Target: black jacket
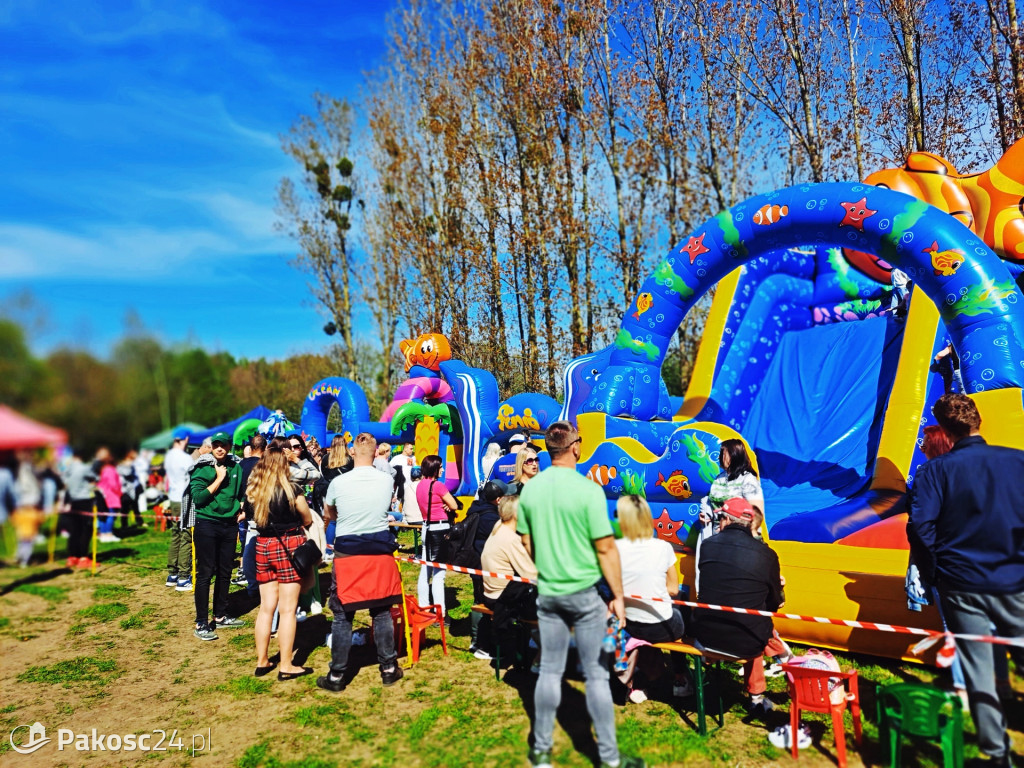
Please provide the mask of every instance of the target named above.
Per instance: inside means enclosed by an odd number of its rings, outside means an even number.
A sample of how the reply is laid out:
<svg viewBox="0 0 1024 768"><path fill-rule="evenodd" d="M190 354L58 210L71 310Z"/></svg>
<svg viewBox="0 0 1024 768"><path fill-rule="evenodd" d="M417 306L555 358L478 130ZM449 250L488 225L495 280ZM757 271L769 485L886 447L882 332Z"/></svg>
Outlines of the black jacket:
<svg viewBox="0 0 1024 768"><path fill-rule="evenodd" d="M470 515L478 514L479 518L474 541L474 548L478 554L482 554L486 541L495 526L500 520L497 508L494 503L476 499L467 511L467 519Z"/></svg>
<svg viewBox="0 0 1024 768"><path fill-rule="evenodd" d="M927 462L918 469L908 503L909 515L907 530L913 557L925 581L948 590L990 594L1009 594L1024 591L1024 451L989 445L979 436L969 436L958 441L950 452Z"/></svg>
<svg viewBox="0 0 1024 768"><path fill-rule="evenodd" d="M778 556L766 544L753 538L749 531L737 526L729 526L701 543L699 601L711 604L770 611L777 611L783 600ZM694 613L693 635L703 646L744 658L750 658L761 654L772 634L773 628L772 618L697 608Z"/></svg>

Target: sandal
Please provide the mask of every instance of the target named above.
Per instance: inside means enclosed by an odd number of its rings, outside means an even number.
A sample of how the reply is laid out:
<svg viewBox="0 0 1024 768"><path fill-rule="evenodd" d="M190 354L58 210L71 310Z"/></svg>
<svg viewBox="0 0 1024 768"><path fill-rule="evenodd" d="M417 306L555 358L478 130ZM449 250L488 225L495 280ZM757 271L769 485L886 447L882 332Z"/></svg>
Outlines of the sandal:
<svg viewBox="0 0 1024 768"><path fill-rule="evenodd" d="M277 677L279 681L284 681L291 680L314 673L313 672L313 668L304 667L300 672L279 672Z"/></svg>

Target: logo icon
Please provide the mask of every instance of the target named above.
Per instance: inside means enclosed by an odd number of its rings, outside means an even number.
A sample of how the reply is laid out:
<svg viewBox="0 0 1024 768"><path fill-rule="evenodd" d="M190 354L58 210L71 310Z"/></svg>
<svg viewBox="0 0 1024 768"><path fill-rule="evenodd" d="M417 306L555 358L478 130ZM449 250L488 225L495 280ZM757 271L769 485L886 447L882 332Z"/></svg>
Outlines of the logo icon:
<svg viewBox="0 0 1024 768"><path fill-rule="evenodd" d="M17 752L21 754L30 754L34 752L51 741L51 739L46 737L45 727L38 721L32 725L20 725L14 728L10 735L9 740L12 748ZM22 744L16 744L14 738L16 733L22 729L28 729L28 739Z"/></svg>

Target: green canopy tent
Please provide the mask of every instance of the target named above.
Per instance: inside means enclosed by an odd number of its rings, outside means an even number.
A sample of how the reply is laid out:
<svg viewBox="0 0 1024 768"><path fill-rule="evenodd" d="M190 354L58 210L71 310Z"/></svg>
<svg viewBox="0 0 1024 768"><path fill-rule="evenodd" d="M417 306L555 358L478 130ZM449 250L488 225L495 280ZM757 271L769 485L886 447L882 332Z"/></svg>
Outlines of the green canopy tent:
<svg viewBox="0 0 1024 768"><path fill-rule="evenodd" d="M184 422L173 427L150 436L141 441L140 445L140 449L145 450L156 450L161 451L170 448L172 441L173 433L179 429L185 429L192 433L203 432L207 429L205 426L191 422Z"/></svg>

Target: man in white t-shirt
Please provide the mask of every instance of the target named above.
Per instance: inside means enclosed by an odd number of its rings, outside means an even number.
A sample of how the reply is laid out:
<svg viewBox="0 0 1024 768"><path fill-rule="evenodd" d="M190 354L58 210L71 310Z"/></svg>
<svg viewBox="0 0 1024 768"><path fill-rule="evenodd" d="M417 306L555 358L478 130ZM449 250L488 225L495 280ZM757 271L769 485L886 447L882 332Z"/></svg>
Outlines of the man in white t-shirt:
<svg viewBox="0 0 1024 768"><path fill-rule="evenodd" d="M167 451L164 460L164 466L170 510L173 517L171 541L169 546L167 566L168 574L165 585L183 591L191 591L192 555L192 530L178 525L181 514L183 495L188 485L188 474L193 465L193 459L185 451L189 437L187 430L179 429L173 433L172 447Z"/></svg>
<svg viewBox="0 0 1024 768"><path fill-rule="evenodd" d="M415 484L412 478L412 471L416 464L414 452L414 445L410 443L404 443L402 452L391 458L390 465L401 469L404 487L402 497L402 505L403 521L408 522L422 522L422 516L417 503L415 492Z"/></svg>
<svg viewBox="0 0 1024 768"><path fill-rule="evenodd" d="M373 466L377 443L372 435L364 432L355 437L353 448L353 469L331 481L325 496L325 522L337 520L329 606L333 614L330 673L317 679L317 686L325 690L339 692L347 685L345 675L352 637L352 622L356 610L367 608L370 612L383 685L393 685L404 675L397 662L390 606L401 603L401 583L397 565L394 559L395 539L387 525L393 487L391 477Z"/></svg>

